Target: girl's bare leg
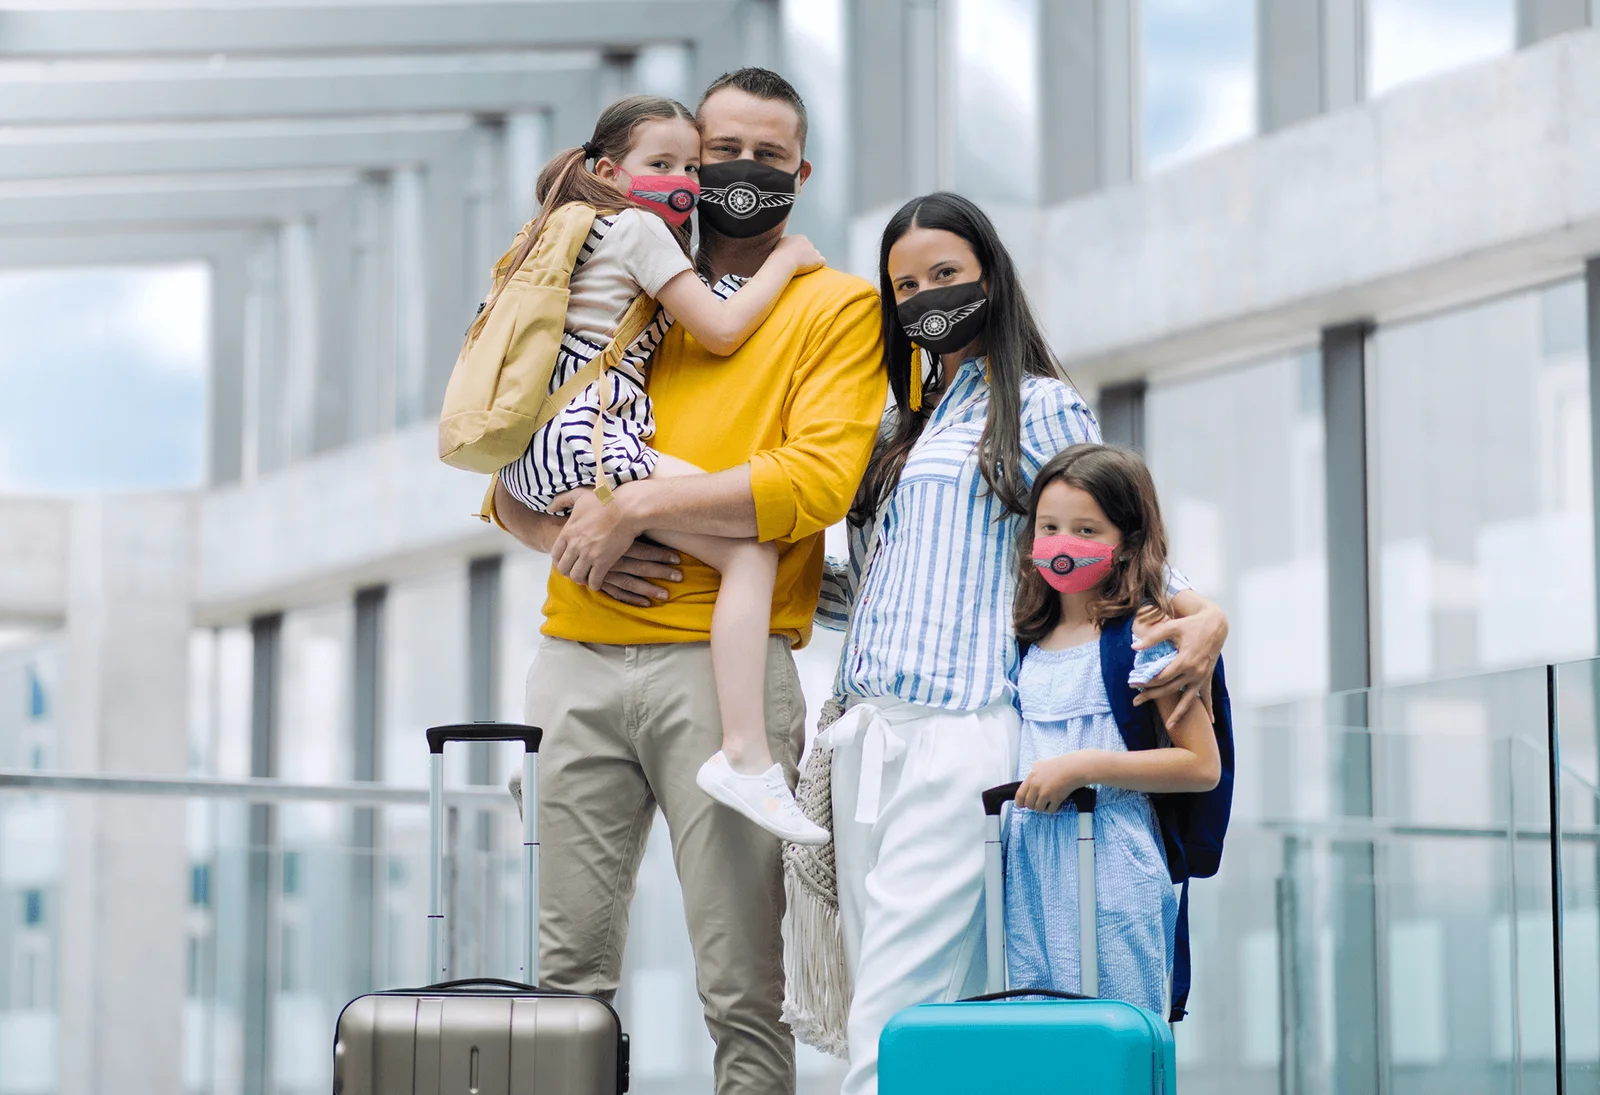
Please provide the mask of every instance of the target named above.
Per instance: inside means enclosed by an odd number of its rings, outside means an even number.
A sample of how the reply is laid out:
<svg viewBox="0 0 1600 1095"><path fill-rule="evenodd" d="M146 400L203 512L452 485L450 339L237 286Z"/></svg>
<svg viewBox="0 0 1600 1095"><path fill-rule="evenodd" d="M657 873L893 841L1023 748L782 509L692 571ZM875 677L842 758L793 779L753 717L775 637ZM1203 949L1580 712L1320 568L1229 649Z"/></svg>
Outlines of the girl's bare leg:
<svg viewBox="0 0 1600 1095"><path fill-rule="evenodd" d="M764 698L766 659L778 555L775 545L745 538L731 538L688 533L649 531L647 535L670 548L693 556L720 571L721 583L713 613L710 644L723 736L722 748L702 765L695 781L712 799L727 805L777 836L799 843L820 844L830 839L828 831L805 818L769 748L765 721ZM704 474L685 462L662 456L654 474L665 476Z"/></svg>
<svg viewBox="0 0 1600 1095"><path fill-rule="evenodd" d="M773 763L765 728L764 695L767 644L777 566L776 546L756 541L691 533L648 531L648 537L670 548L692 556L719 571L721 583L713 613L710 642L723 732L723 751L734 770L745 775L765 772ZM662 456L654 475L666 476L704 474L686 462Z"/></svg>

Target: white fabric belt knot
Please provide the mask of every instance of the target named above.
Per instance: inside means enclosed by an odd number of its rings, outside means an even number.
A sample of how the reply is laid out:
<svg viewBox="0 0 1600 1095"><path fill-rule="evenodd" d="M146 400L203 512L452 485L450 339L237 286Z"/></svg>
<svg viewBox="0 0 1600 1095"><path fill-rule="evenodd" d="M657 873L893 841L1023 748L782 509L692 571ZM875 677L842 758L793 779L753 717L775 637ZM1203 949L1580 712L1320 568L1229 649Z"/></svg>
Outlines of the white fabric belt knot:
<svg viewBox="0 0 1600 1095"><path fill-rule="evenodd" d="M878 819L881 801L884 767L904 754L906 746L903 738L897 734L878 705L868 702L854 704L828 730L834 748L854 741L857 736L863 735L855 821L872 825Z"/></svg>

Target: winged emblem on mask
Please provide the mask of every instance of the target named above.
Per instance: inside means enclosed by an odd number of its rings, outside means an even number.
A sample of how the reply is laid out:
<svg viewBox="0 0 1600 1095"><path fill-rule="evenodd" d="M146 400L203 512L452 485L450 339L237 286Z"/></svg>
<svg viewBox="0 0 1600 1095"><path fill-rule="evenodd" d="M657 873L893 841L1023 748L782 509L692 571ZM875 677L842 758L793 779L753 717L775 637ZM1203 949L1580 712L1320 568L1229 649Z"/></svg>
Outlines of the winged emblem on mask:
<svg viewBox="0 0 1600 1095"><path fill-rule="evenodd" d="M687 189L680 188L672 190L634 190L634 195L640 198L658 202L683 212L692 209L695 203L695 195Z"/></svg>
<svg viewBox="0 0 1600 1095"><path fill-rule="evenodd" d="M792 193L778 193L761 191L746 183L736 183L723 187L704 188L701 194L701 201L722 207L735 217L748 217L760 210L792 205L796 196Z"/></svg>
<svg viewBox="0 0 1600 1095"><path fill-rule="evenodd" d="M907 335L913 340L933 340L943 337L954 325L967 318L983 307L986 302L985 298L948 310L931 310L923 315L913 327L907 329Z"/></svg>

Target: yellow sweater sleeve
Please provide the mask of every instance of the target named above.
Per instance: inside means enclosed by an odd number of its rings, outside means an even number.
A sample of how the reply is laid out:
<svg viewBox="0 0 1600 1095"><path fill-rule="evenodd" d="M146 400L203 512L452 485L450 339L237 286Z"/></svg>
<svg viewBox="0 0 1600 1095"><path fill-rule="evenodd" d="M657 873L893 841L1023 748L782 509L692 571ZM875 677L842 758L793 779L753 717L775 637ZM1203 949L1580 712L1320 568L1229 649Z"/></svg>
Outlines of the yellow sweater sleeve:
<svg viewBox="0 0 1600 1095"><path fill-rule="evenodd" d="M753 453L749 464L760 541L794 542L818 533L844 519L866 467L885 407L886 379L882 364L881 327L877 295L868 291L857 294L840 307L826 333L812 345L796 371L784 407L783 444Z"/></svg>

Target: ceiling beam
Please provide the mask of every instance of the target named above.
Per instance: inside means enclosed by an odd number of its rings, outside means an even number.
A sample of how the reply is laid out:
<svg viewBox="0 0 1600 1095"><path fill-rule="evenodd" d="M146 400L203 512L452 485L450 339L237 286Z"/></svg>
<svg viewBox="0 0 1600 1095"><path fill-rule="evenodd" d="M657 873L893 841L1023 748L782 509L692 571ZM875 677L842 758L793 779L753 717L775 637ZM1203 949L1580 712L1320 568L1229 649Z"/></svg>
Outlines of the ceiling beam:
<svg viewBox="0 0 1600 1095"><path fill-rule="evenodd" d="M125 62L74 62L17 66L0 85L0 126L186 122L412 114L504 113L550 108L558 135L586 137L594 109L598 54L577 52L354 58L251 59L214 64L199 61Z"/></svg>
<svg viewBox="0 0 1600 1095"><path fill-rule="evenodd" d="M340 3L260 3L207 7L161 5L111 10L64 3L46 10L10 10L0 15L0 57L55 60L79 57L145 57L156 54L202 56L225 54L346 53L587 47L622 49L663 41L686 41L731 19L748 0L504 0L497 2L382 4Z"/></svg>
<svg viewBox="0 0 1600 1095"><path fill-rule="evenodd" d="M109 229L118 226L263 226L327 209L348 193L361 177L355 172L322 171L314 172L265 172L208 176L169 176L0 183L0 232L8 236L41 236L66 227Z"/></svg>
<svg viewBox="0 0 1600 1095"><path fill-rule="evenodd" d="M137 230L117 232L59 232L49 235L0 237L0 268L25 268L151 265L195 261L213 262L245 253L261 236L261 231L241 227L192 230Z"/></svg>
<svg viewBox="0 0 1600 1095"><path fill-rule="evenodd" d="M343 168L376 170L421 163L450 151L474 125L468 115L436 115L398 118L273 120L180 124L0 128L0 181L112 175L149 175L289 169Z"/></svg>

